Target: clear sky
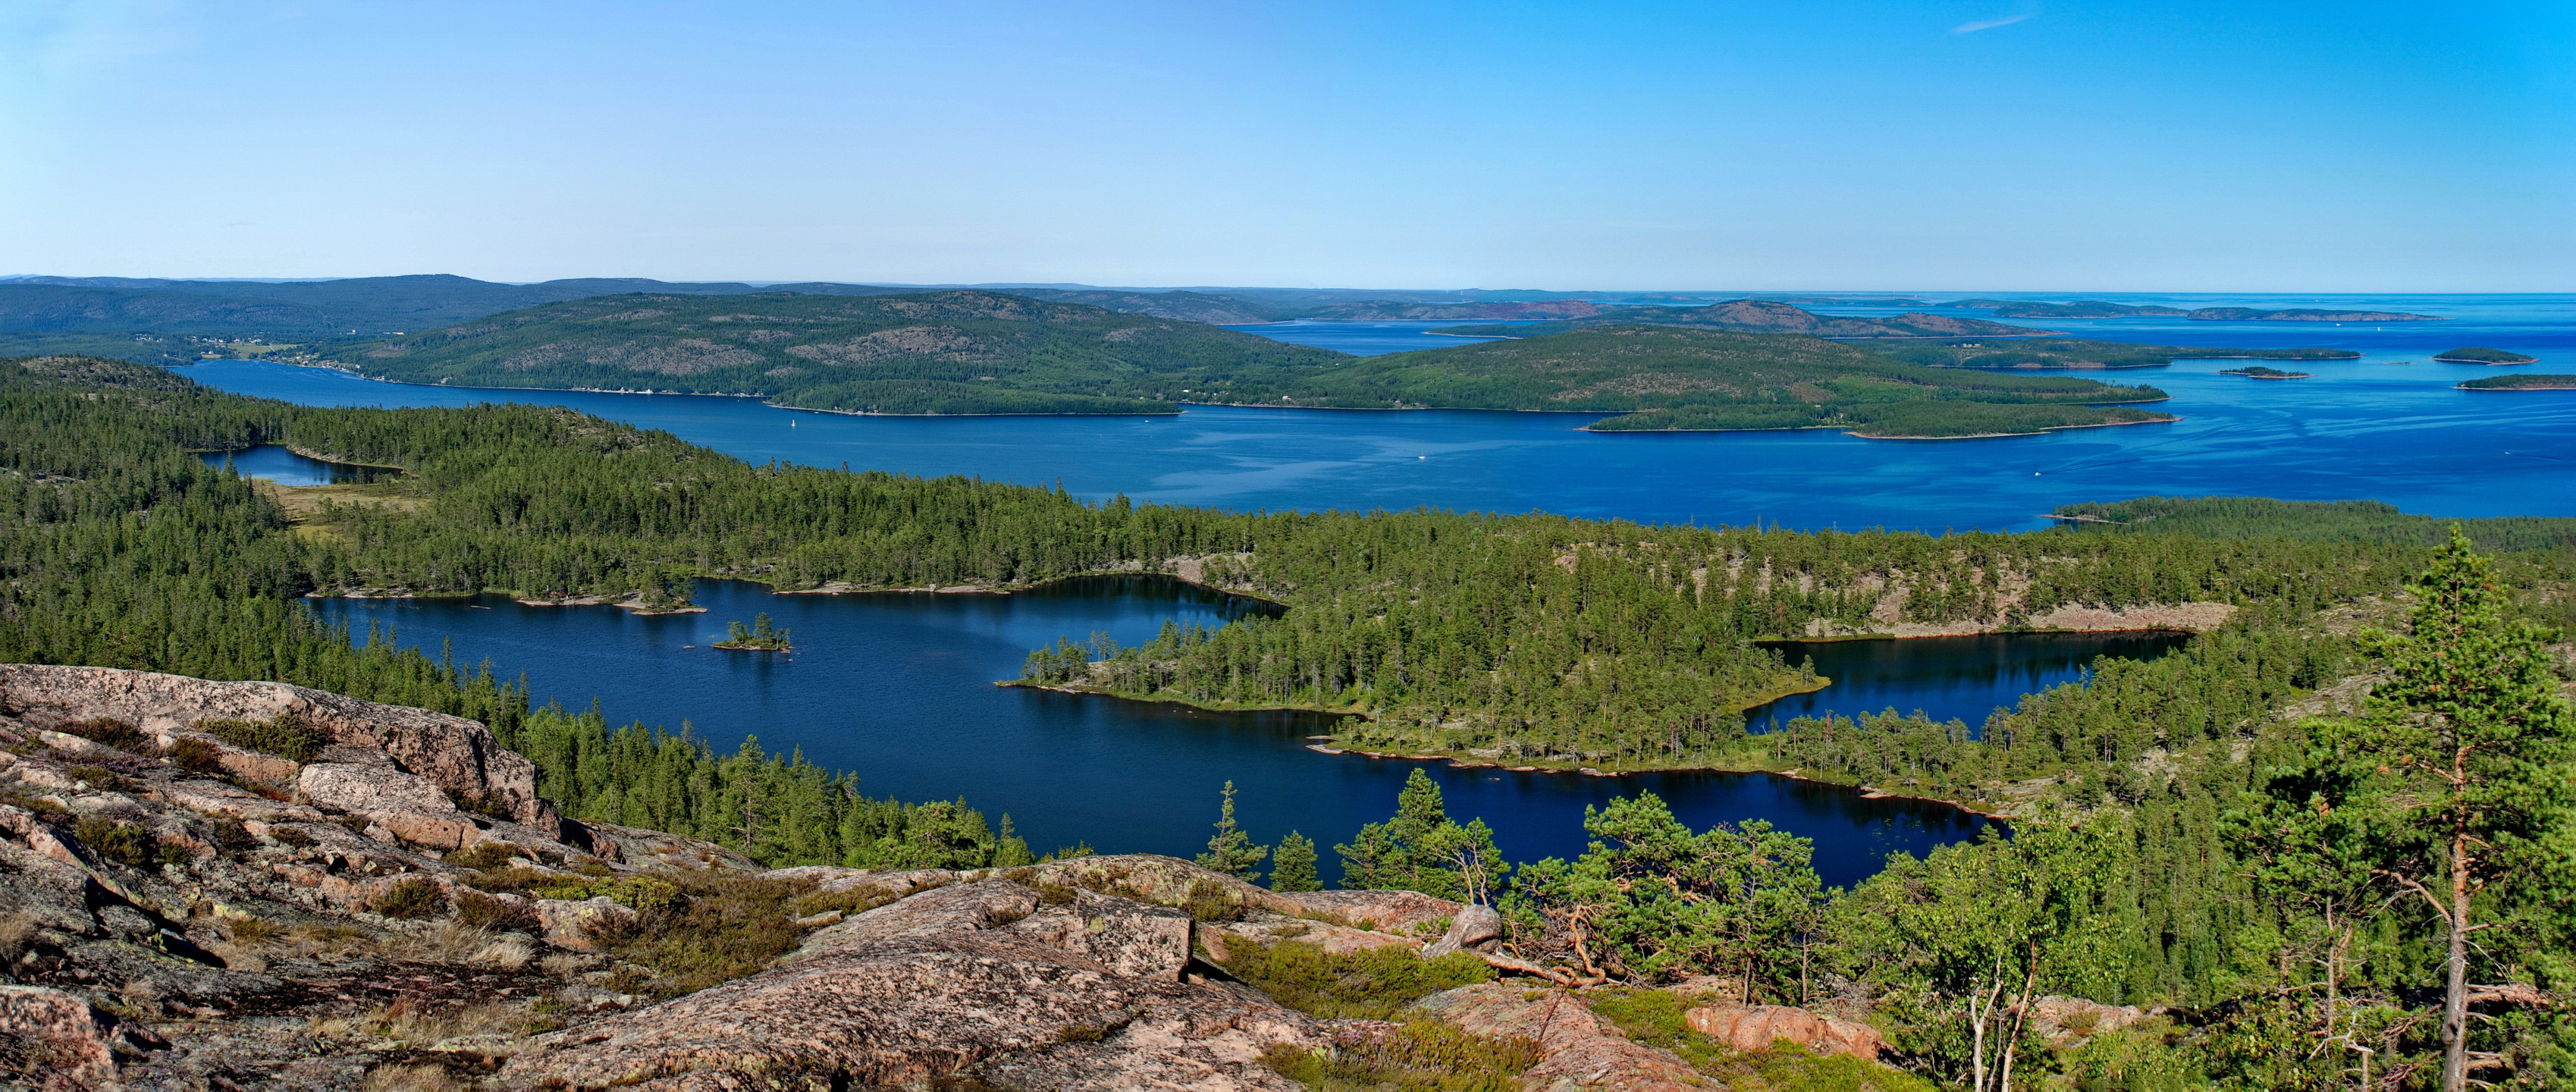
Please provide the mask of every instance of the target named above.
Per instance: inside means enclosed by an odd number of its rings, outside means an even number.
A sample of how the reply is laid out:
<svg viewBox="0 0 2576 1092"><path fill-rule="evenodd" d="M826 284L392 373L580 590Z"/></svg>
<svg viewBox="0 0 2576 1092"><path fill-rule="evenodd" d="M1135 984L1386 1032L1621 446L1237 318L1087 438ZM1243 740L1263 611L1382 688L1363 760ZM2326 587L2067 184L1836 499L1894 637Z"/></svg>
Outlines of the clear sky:
<svg viewBox="0 0 2576 1092"><path fill-rule="evenodd" d="M720 279L1412 287L2328 291L2576 291L2576 3L1948 0L1643 3L1034 3L122 2L0 2L0 275L345 276L443 271L505 281L609 275Z"/></svg>

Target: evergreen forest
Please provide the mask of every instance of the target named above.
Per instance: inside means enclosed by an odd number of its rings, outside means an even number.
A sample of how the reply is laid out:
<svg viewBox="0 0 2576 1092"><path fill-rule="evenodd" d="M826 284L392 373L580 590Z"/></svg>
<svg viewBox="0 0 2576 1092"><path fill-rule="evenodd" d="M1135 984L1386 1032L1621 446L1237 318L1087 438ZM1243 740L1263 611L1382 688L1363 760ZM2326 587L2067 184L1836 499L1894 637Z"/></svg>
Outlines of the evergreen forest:
<svg viewBox="0 0 2576 1092"><path fill-rule="evenodd" d="M782 588L1013 587L1090 572L1157 572L1276 602L1281 611L1211 629L1172 628L1141 648L1068 640L1032 653L1024 682L1221 707L1291 706L1357 713L1339 744L1540 765L1764 769L1959 802L2011 817L1984 839L1906 858L1849 891L1819 885L1807 841L1756 822L1691 830L1649 795L1589 813L1590 848L1574 860L1502 861L1476 818L1449 816L1428 778L1409 786L1382 824L1251 845L1213 785L1211 867L1311 887L1320 841L1342 861L1342 881L1492 902L1515 949L1603 985L1719 976L1758 1002L1866 995L1905 1066L1934 1081L1977 1089L2565 1087L2576 1078L2576 756L2569 751L2565 636L2576 553L2561 521L2473 521L2456 532L2376 507L2161 499L2067 510L2077 526L2028 534L1812 533L1453 513L1244 513L1082 500L1039 487L745 463L659 434L550 408L312 409L212 392L164 370L86 357L0 361L0 661L86 664L288 682L474 717L539 765L542 791L571 816L709 838L773 864L981 867L1033 862L1033 847L965 801L871 800L848 772L556 708L533 708L502 666L466 667L322 624L298 602L307 595L508 593L670 606L702 579L751 579ZM2159 660L2112 661L1976 725L1887 714L1746 734L1743 708L1820 682L1761 645L1763 638L1865 635L1910 626L2023 627L2061 607L2135 611L2188 604L2222 607L2223 622ZM199 454L269 443L402 472L388 482L303 493L243 479ZM2025 1016L2042 996L2135 1007L2136 1020L2061 1052Z"/></svg>

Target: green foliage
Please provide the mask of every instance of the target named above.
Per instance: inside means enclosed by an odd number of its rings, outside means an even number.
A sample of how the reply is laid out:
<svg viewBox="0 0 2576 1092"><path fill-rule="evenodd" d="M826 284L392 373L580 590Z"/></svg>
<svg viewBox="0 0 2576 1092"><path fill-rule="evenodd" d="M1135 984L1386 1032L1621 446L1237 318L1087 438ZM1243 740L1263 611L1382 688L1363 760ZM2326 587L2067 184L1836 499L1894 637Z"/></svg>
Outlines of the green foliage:
<svg viewBox="0 0 2576 1092"><path fill-rule="evenodd" d="M2249 823L2272 849L2267 861L2290 889L2319 904L2365 905L2371 888L2415 912L2412 936L2441 947L2446 1087L2463 1082L2472 1040L2490 1038L2492 1025L2472 1027L2465 1007L2468 981L2566 980L2576 965L2559 954L2576 949L2576 821L2576 778L2571 778L2570 712L2555 668L2554 631L2510 617L2486 561L2455 531L2450 543L2412 588L2414 602L2407 634L2365 633L2364 645L2380 655L2386 673L2360 719L2321 718L2304 723L2305 761L2274 773L2252 804ZM2324 1014L2330 1036L2338 1014Z"/></svg>
<svg viewBox="0 0 2576 1092"><path fill-rule="evenodd" d="M1890 358L1930 367L1991 368L2127 368L2167 366L2175 359L2240 359L2289 360L2357 359L2360 354L2351 350L2304 348L2222 348L2148 345L2069 338L1962 338L1872 346L1872 350Z"/></svg>
<svg viewBox="0 0 2576 1092"><path fill-rule="evenodd" d="M1585 829L1594 839L1582 856L1571 864L1555 857L1521 867L1515 878L1512 910L1536 915L1565 937L1584 973L1650 981L1704 972L1738 978L1747 1000L1803 1004L1809 993L1809 945L1824 909L1824 891L1811 864L1812 841L1777 831L1766 821L1748 820L1736 828L1723 824L1696 834L1676 820L1661 799L1650 792L1586 810Z"/></svg>
<svg viewBox="0 0 2576 1092"><path fill-rule="evenodd" d="M1521 1086L1515 1076L1540 1061L1538 1045L1520 1037L1495 1038L1475 1035L1436 1020L1414 1020L1381 1031L1345 1037L1328 1048L1307 1050L1280 1043L1262 1056L1263 1064L1281 1075L1319 1092L1378 1092L1383 1089L1410 1092L1516 1092Z"/></svg>
<svg viewBox="0 0 2576 1092"><path fill-rule="evenodd" d="M460 868L479 871L500 867L519 854L517 847L506 842L488 839L446 854L442 859L443 863Z"/></svg>
<svg viewBox="0 0 2576 1092"><path fill-rule="evenodd" d="M2479 377L2456 384L2459 389L2472 390L2576 390L2576 375L2521 373L2517 374Z"/></svg>
<svg viewBox="0 0 2576 1092"><path fill-rule="evenodd" d="M2447 541L2451 527L2458 526L2477 548L2493 551L2565 551L2576 546L2576 517L2497 517L2456 521L2403 513L2394 506L2375 501L2292 502L2262 497L2212 497L2189 498L2145 497L2115 503L2062 505L2051 514L2088 533L2153 533L2213 539L2280 538L2313 541L2438 548Z"/></svg>
<svg viewBox="0 0 2576 1092"><path fill-rule="evenodd" d="M448 904L447 896L438 884L424 877L412 876L398 880L379 894L370 907L373 911L386 917L402 919L420 919L440 916L446 912Z"/></svg>
<svg viewBox="0 0 2576 1092"><path fill-rule="evenodd" d="M1267 945L1231 937L1226 942L1228 957L1222 964L1229 973L1289 1007L1321 1018L1396 1019L1401 1009L1434 992L1492 980L1494 971L1472 953L1453 953L1426 961L1411 948L1383 947L1336 955L1308 942L1290 939Z"/></svg>
<svg viewBox="0 0 2576 1092"><path fill-rule="evenodd" d="M1281 840L1273 856L1269 888L1281 892L1300 892L1321 890L1316 866L1317 856L1315 842L1293 830Z"/></svg>
<svg viewBox="0 0 2576 1092"><path fill-rule="evenodd" d="M1921 860L1898 856L1835 908L1836 953L1847 973L1876 987L1890 999L1881 1010L1893 1016L1893 1042L1947 1078L1967 1078L1971 1090L2010 1088L2010 1071L2028 1062L2027 1026L2016 1014L2029 1000L2052 992L2094 997L2118 994L2141 940L2135 890L2122 881L2135 867L2127 858L2134 844L2116 813L2101 813L2078 824L2063 821L2028 823L2006 839L1991 827L1980 841L1942 847Z"/></svg>
<svg viewBox="0 0 2576 1092"><path fill-rule="evenodd" d="M2486 347L2463 347L2443 352L2432 358L2439 361L2464 362L2486 364L2518 364L2535 362L2537 358L2523 354Z"/></svg>
<svg viewBox="0 0 2576 1092"><path fill-rule="evenodd" d="M792 648L789 629L774 626L768 615L763 611L757 615L754 623L747 627L739 621L728 622L728 637L715 647L723 648L766 650L786 650Z"/></svg>
<svg viewBox="0 0 2576 1092"><path fill-rule="evenodd" d="M251 721L232 719L198 721L191 728L207 733L226 743L245 749L274 755L299 763L309 762L332 740L328 733L307 723L296 714L288 713L268 721Z"/></svg>
<svg viewBox="0 0 2576 1092"><path fill-rule="evenodd" d="M541 921L531 908L470 890L460 890L455 897L456 920L464 925L496 931L514 931L540 935L545 931Z"/></svg>
<svg viewBox="0 0 2576 1092"><path fill-rule="evenodd" d="M757 972L794 948L803 936L790 911L793 900L806 893L811 885L760 877L720 868L659 873L656 878L669 892L636 908L643 912L630 922L602 924L593 934L612 956L648 969L653 976L642 985L645 992L662 997L678 996Z"/></svg>
<svg viewBox="0 0 2576 1092"><path fill-rule="evenodd" d="M120 719L102 717L67 723L57 726L56 730L120 750L135 754L149 755L158 750L151 739L131 723Z"/></svg>
<svg viewBox="0 0 2576 1092"><path fill-rule="evenodd" d="M1612 987L1584 992L1584 1001L1594 1013L1611 1022L1632 1041L1670 1051L1701 1072L1723 1082L1723 1087L1778 1092L1932 1092L1933 1085L1902 1071L1839 1054L1819 1056L1790 1044L1742 1053L1691 1029L1685 1016L1691 1002L1669 991Z"/></svg>
<svg viewBox="0 0 2576 1092"><path fill-rule="evenodd" d="M1221 792L1220 814L1206 851L1196 856L1195 860L1200 866L1248 881L1256 880L1259 875L1258 865L1269 855L1269 850L1252 842L1250 836L1238 827L1235 815L1235 790L1232 780L1227 780Z"/></svg>
<svg viewBox="0 0 2576 1092"><path fill-rule="evenodd" d="M1418 766L1398 794L1396 814L1387 821L1365 824L1351 843L1334 847L1343 864L1343 888L1412 890L1437 897L1485 903L1503 881L1507 867L1494 846L1490 829L1480 818L1462 826L1446 816L1440 787Z"/></svg>
<svg viewBox="0 0 2576 1092"><path fill-rule="evenodd" d="M181 769L196 774L218 774L223 770L220 751L212 744L204 740L191 737L182 737L174 742L166 756L167 761Z"/></svg>
<svg viewBox="0 0 2576 1092"><path fill-rule="evenodd" d="M99 815L81 817L72 831L78 841L102 857L133 867L147 867L155 862L158 839L151 829L140 824L124 823Z"/></svg>
<svg viewBox="0 0 2576 1092"><path fill-rule="evenodd" d="M1231 391L1236 373L1292 375L1345 357L1194 323L968 290L861 297L768 292L708 298L654 293L591 298L537 306L410 336L339 348L334 355L368 375L409 381L516 387L605 387L764 395L780 405L873 413L1173 413L1186 387L1198 401L1236 401L1268 390Z"/></svg>

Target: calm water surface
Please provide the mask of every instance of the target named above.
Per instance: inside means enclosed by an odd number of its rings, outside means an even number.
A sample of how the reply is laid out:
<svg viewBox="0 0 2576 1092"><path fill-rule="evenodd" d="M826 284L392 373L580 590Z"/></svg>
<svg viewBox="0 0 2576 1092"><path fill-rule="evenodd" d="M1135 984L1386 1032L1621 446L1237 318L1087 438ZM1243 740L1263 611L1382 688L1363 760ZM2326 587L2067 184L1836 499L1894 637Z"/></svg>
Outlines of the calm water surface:
<svg viewBox="0 0 2576 1092"><path fill-rule="evenodd" d="M1063 635L1105 631L1127 644L1149 640L1165 619L1216 624L1253 609L1249 604L1163 579L1104 576L1013 594L772 595L755 583L700 581L701 614L641 617L611 607L525 607L503 597L435 600L310 600L316 611L363 632L371 623L397 627L402 642L527 676L535 698L581 709L597 698L612 721L688 725L721 750L753 735L771 751L800 750L818 765L857 772L864 792L913 800L964 797L991 815L1006 811L1040 850L1084 839L1100 849L1191 855L1204 847L1222 783L1236 782L1243 825L1267 844L1296 829L1328 847L1389 813L1408 771L1424 767L1442 784L1453 816L1486 818L1513 860L1581 853L1583 806L1651 789L1695 827L1761 817L1817 841L1817 866L1829 883L1848 884L1875 872L1888 851L1917 852L1975 834L1982 821L1941 805L1883 799L1767 775L1664 773L1609 778L1452 768L1442 764L1309 751L1307 737L1331 732L1334 717L1289 713L1222 713L992 685L1015 675L1027 651ZM795 633L793 657L711 650L726 623L765 612ZM1845 667L1850 692L1903 705L1904 684L1880 685ZM2016 676L2037 687L2077 676L2081 662L2054 660ZM1992 673L1984 651L1961 658L1970 677Z"/></svg>
<svg viewBox="0 0 2576 1092"><path fill-rule="evenodd" d="M2182 306L2359 307L2450 315L2456 321L2376 327L2141 319L2053 321L2050 328L2133 343L2343 347L2363 351L2360 361L2300 363L2315 379L2273 384L2214 374L2232 363L2202 360L2114 376L2166 388L2183 422L1984 441L1888 442L1821 433L1597 435L1575 431L1583 415L1196 408L1177 418L876 418L777 410L752 399L476 390L370 382L337 372L245 361L209 362L186 373L217 388L317 405L437 406L506 400L563 405L669 432L743 458L1065 486L1079 495L1250 509L1442 508L1812 528L2027 529L2056 504L2157 494L2379 499L2431 515L2576 515L2576 394L2499 395L2454 391L2453 383L2495 370L2429 362L2441 349L2482 344L2541 356L2528 370L2576 371L2576 297L2109 297ZM1322 755L1303 747L1330 724L1310 716L1221 714L996 687L1034 646L1097 630L1140 642L1167 618L1216 622L1240 607L1166 584L1085 581L1020 595L771 596L755 585L702 582L708 614L641 619L610 608L524 608L505 601L317 601L335 619L399 624L405 640L527 674L540 700L602 704L613 720L692 725L719 748L748 736L860 774L867 792L913 799L956 797L1013 817L1041 848L1084 838L1102 849L1193 853L1204 840L1219 784L1237 781L1246 825L1265 842L1296 828L1328 845L1386 813L1411 762ZM1456 815L1485 817L1512 858L1579 853L1581 807L1644 788L1664 794L1693 825L1760 816L1814 839L1827 881L1844 884L1874 871L1882 855L1973 835L1977 821L1944 807L1884 801L1766 776L1691 774L1596 778L1451 769L1433 762ZM1916 709L1973 723L2024 693L2078 677L2093 653L2155 654L2159 638L2020 637L1799 646L1837 686L1756 712L1757 726L1800 714ZM1273 337L1364 353L1453 344L1419 324L1306 324L1249 328ZM798 633L793 659L707 650L724 623L765 610ZM236 458L246 474L333 472ZM1818 308L1857 315L1896 309Z"/></svg>
<svg viewBox="0 0 2576 1092"><path fill-rule="evenodd" d="M458 405L500 400L560 404L662 430L743 458L1064 486L1078 495L1246 509L1439 508L1625 518L1651 522L1776 523L1793 528L2028 529L2057 504L2155 495L2260 495L2307 500L2373 498L2433 516L2576 515L2576 392L2459 392L2454 383L2498 370L2430 362L2433 351L2477 343L2540 356L2527 370L2576 371L2576 296L2334 299L2324 304L2459 315L2458 321L2362 327L2301 323L2204 323L2170 319L2070 320L2049 325L2087 336L2146 343L2346 347L2364 352L2361 360L2300 363L2313 379L2268 383L2215 374L2235 362L2197 360L2110 376L2166 389L2183 421L1996 440L1872 441L1829 432L1597 434L1575 431L1588 415L1421 411L1327 411L1208 407L1159 418L883 418L781 410L744 398L479 390L379 383L336 372L256 362L211 362L185 369L192 378L228 390L323 405ZM1299 323L1246 329L1367 351L1399 336L1446 344L1456 340L1385 328L1439 325ZM2311 306L2312 297L2161 299L2181 305Z"/></svg>

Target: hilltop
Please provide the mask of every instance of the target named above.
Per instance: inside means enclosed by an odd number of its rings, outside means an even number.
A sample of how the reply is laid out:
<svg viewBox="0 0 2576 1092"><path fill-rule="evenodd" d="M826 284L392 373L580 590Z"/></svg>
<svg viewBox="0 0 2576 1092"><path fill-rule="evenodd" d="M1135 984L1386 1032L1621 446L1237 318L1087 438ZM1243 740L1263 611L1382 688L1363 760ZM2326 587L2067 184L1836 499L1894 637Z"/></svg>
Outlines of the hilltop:
<svg viewBox="0 0 2576 1092"><path fill-rule="evenodd" d="M1642 325L1592 327L1558 334L1367 358L1317 374L1314 381L1332 405L1395 404L1425 407L1618 411L1628 414L1591 424L1593 430L1842 428L1872 437L1954 436L2033 432L2054 428L2168 419L2165 415L2096 407L2093 403L2156 401L2166 396L2155 388L2115 386L2085 379L1991 375L1921 367L1821 338Z"/></svg>
<svg viewBox="0 0 2576 1092"><path fill-rule="evenodd" d="M412 382L504 387L647 389L692 393L761 395L782 406L863 412L926 414L974 413L1119 414L1176 412L1171 401L1196 379L1241 370L1289 373L1347 357L1200 324L981 291L951 291L912 295L845 297L770 293L724 296L641 294L591 298L516 311L419 335L352 345L335 352L335 362L369 376Z"/></svg>
<svg viewBox="0 0 2576 1092"><path fill-rule="evenodd" d="M1986 321L1912 312L1885 319L1822 316L1788 303L1744 298L1696 308L1629 307L1610 310L1590 318L1517 327L1462 327L1438 331L1447 335L1529 337L1566 332L1583 326L1651 324L1707 327L1751 333L1791 333L1834 338L1974 336L2023 336L2047 332Z"/></svg>

